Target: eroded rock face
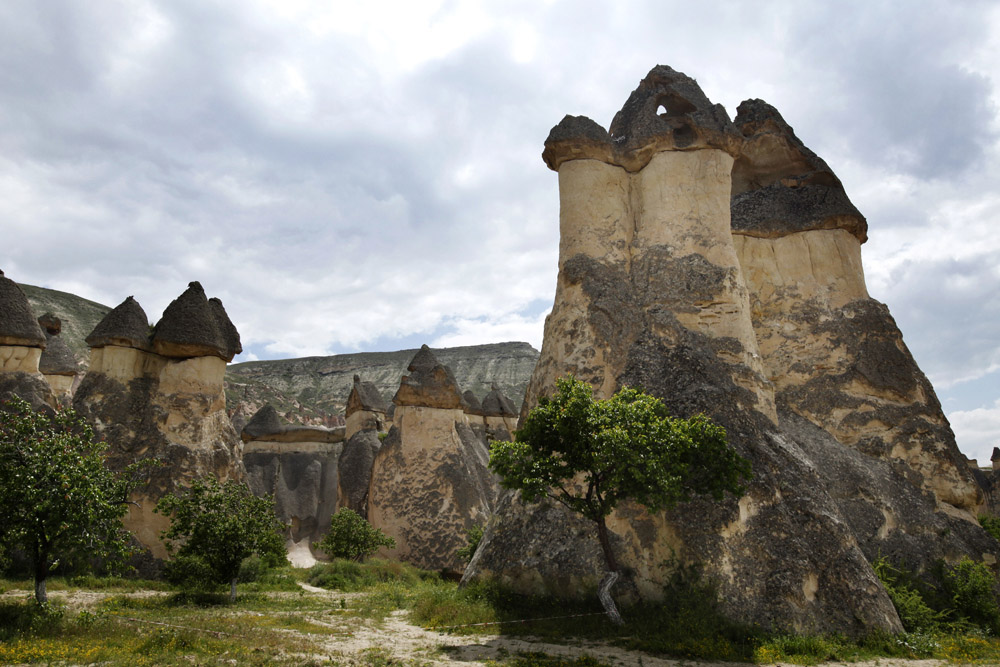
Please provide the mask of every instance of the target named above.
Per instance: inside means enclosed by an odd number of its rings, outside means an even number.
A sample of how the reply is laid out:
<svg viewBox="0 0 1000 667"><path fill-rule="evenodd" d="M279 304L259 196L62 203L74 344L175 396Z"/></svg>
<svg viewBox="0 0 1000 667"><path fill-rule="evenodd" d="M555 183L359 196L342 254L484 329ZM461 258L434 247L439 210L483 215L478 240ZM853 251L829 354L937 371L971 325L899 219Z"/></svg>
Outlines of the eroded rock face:
<svg viewBox="0 0 1000 667"><path fill-rule="evenodd" d="M343 429L282 425L273 406L267 405L255 414L240 434L244 442L243 461L251 490L257 495L274 497L277 518L288 526L288 548L290 554L310 554L312 543L319 540L329 528L331 517L337 508L340 458L344 449Z"/></svg>
<svg viewBox="0 0 1000 667"><path fill-rule="evenodd" d="M373 430L382 432L386 430L386 407L385 402L374 383L362 381L359 375L354 375L351 392L348 397L345 412L346 430L345 436L349 439L361 430Z"/></svg>
<svg viewBox="0 0 1000 667"><path fill-rule="evenodd" d="M339 483L337 501L338 508L346 507L367 518L368 493L375 458L381 447L382 442L379 438L379 433L374 429L366 429L355 432L345 443L339 462Z"/></svg>
<svg viewBox="0 0 1000 667"><path fill-rule="evenodd" d="M940 502L972 512L982 501L982 494L965 464L931 385L913 360L887 307L867 296L859 246L867 237L867 222L850 202L839 180L822 160L805 147L775 109L760 100L748 100L739 106L736 124L747 139L733 170L733 238L750 294L754 327L768 377L774 383L779 404L817 424L841 442L874 458L904 460L920 477L921 485L932 492Z"/></svg>
<svg viewBox="0 0 1000 667"><path fill-rule="evenodd" d="M439 363L425 345L416 355L393 400L395 407L392 426L374 460L368 494L367 515L369 522L396 540L396 547L383 553L427 569L461 571L464 565L456 553L466 542L466 531L475 524L483 524L492 511L497 491L496 482L488 470L488 457L485 443L473 430L464 411L467 407L451 371Z"/></svg>
<svg viewBox="0 0 1000 667"><path fill-rule="evenodd" d="M119 470L140 459L153 458L161 464L149 470L146 483L133 494L138 507L131 506L124 524L157 559L167 555L158 534L169 526L168 520L152 510L164 494L180 490L193 478L213 474L221 480L244 478L240 441L226 413L223 388L226 360L217 350L189 348L204 355L180 356L177 346L171 350L175 356L167 357L153 351L146 315L131 296L104 318L87 339L91 347L91 364L73 398L74 407L94 425L96 432L110 442L109 464ZM162 330L184 331L183 312L174 309Z"/></svg>
<svg viewBox="0 0 1000 667"><path fill-rule="evenodd" d="M556 300L546 325L543 349L526 397L526 411L567 372L594 385L597 397L608 397L623 386L637 386L662 399L672 415L688 416L703 411L727 429L730 444L753 465L754 477L744 498L715 503L697 500L655 516L627 504L608 518L617 555L632 575L619 594L656 599L668 574L660 564L674 555L683 562L698 562L719 585L724 611L743 621L802 631L863 633L875 628L900 630L895 610L874 574L837 500L828 490L823 471L798 439L784 429L753 324L751 298L731 233L730 206L733 162L741 155L742 137L734 124L699 92L691 79L659 66L641 83L614 121L608 141L593 121L563 120L546 141L545 161L559 172L561 244ZM496 514L465 577L495 576L525 591L537 592L542 581L552 593L579 595L604 573L594 530L553 505L526 506L508 497ZM830 435L817 429L809 442L840 446ZM611 143L625 148L593 149Z"/></svg>
<svg viewBox="0 0 1000 667"><path fill-rule="evenodd" d="M525 398L525 408L535 405L540 394L555 387L555 380L570 370L595 387L597 396L606 398L615 392L630 346L653 328L659 337L671 337L671 330L689 330L709 337L719 356L732 366L729 375L747 391L739 396L745 409L760 411L776 421L772 388L765 378L750 317L748 296L731 239L730 222L731 169L741 136L720 107L711 104L690 77L658 66L640 83L614 121L606 142L620 147L607 154L576 150L589 145L597 131L590 124L585 134L573 135L565 120L548 135L544 158L559 174L560 216L560 267L553 310L547 318L543 348ZM624 306L625 312L638 314L638 321L614 312ZM657 108L666 105L667 113L658 115Z"/></svg>

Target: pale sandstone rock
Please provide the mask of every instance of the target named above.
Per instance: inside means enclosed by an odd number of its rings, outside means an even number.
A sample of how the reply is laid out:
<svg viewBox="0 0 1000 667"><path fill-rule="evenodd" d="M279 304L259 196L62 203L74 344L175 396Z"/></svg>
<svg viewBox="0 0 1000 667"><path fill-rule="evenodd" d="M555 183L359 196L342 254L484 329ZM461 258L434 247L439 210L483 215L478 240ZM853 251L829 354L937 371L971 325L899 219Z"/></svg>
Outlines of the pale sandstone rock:
<svg viewBox="0 0 1000 667"><path fill-rule="evenodd" d="M403 378L394 401L393 425L374 459L367 501L367 518L372 525L396 540L396 548L380 552L427 569L461 571L465 565L456 553L466 542L466 531L476 524L483 524L492 511L497 491L496 481L488 470L488 456L485 442L475 433L464 410L468 408L450 371L439 363L425 345L417 354L409 367L411 374Z"/></svg>
<svg viewBox="0 0 1000 667"><path fill-rule="evenodd" d="M555 305L547 320L542 351L523 410L530 408L542 392L551 391L556 378L570 372L594 385L597 396L605 398L624 385L642 387L662 399L673 414L685 416L704 411L726 427L731 445L752 462L755 476L744 498L717 503L697 500L654 516L626 503L609 517L613 546L630 575L617 594L626 598L656 598L670 574L661 564L669 556L699 564L718 584L725 613L745 621L801 631L863 633L875 628L898 630L901 626L892 605L804 448L779 430L771 383L766 378L751 317L750 298L730 232L730 170L741 143L734 126L683 76L657 67L634 93L614 122L611 135L629 148L627 160L614 147L603 153L591 149L601 138L593 122L565 121L550 134L544 159L559 171L561 252ZM524 591L581 595L604 571L593 528L551 503L525 507L508 494L499 506L465 578L494 576ZM837 447L836 441L821 432L813 436ZM659 104L666 105L666 119L653 114ZM580 127L579 138L568 131Z"/></svg>
<svg viewBox="0 0 1000 667"><path fill-rule="evenodd" d="M148 325L141 307L130 297L101 321L87 340L91 347L91 364L74 397L74 407L94 424L95 431L111 443L108 460L112 468L121 469L138 460L152 457L162 464L148 472L145 483L132 497L140 506L131 510L124 524L157 559L167 555L158 533L166 526L166 519L151 512L158 500L167 493L180 491L191 479L212 474L222 481L245 477L241 457L241 443L226 413L223 380L228 352L233 346L220 334L222 349L202 349L200 356L165 357L150 350ZM174 309L163 330L183 341L189 328L196 331L201 324L185 327L185 308ZM205 309L216 329L220 328L214 308L205 299ZM194 309L194 315L202 317L204 313ZM168 351L178 353L177 345Z"/></svg>
<svg viewBox="0 0 1000 667"><path fill-rule="evenodd" d="M833 435L840 442L873 457L901 459L920 475L922 487L932 492L939 501L966 511L969 522L984 496L961 457L932 387L914 362L885 306L869 298L865 285L859 245L868 237L866 221L850 202L839 180L821 159L805 147L775 109L758 99L741 103L736 123L748 139L734 169L733 224L734 241L751 295L753 323L769 378L774 383L779 401Z"/></svg>
<svg viewBox="0 0 1000 667"><path fill-rule="evenodd" d="M28 347L17 345L0 345L0 372L14 372L35 373L39 373L39 363L42 351L39 347Z"/></svg>

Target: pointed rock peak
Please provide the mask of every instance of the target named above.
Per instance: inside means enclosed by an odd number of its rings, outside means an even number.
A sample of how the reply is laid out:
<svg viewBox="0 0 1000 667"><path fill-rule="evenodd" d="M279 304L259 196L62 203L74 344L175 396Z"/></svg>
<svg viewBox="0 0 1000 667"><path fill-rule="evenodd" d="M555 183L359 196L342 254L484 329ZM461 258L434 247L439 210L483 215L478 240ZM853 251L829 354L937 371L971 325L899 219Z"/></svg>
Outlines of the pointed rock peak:
<svg viewBox="0 0 1000 667"><path fill-rule="evenodd" d="M226 362L231 361L233 357L243 352L240 336L235 326L231 321L226 312L221 300L216 297L209 299L209 300L216 322L226 341Z"/></svg>
<svg viewBox="0 0 1000 667"><path fill-rule="evenodd" d="M467 409L468 406L462 396L456 380L450 368L439 363L427 345L423 345L408 366L409 375L402 377L400 387L393 399L394 405L406 405L452 409Z"/></svg>
<svg viewBox="0 0 1000 667"><path fill-rule="evenodd" d="M1000 460L1000 447L994 447L990 460L993 461Z"/></svg>
<svg viewBox="0 0 1000 667"><path fill-rule="evenodd" d="M265 435L280 432L282 425L279 416L274 407L269 404L266 404L254 414L243 429L243 432L255 438L261 437Z"/></svg>
<svg viewBox="0 0 1000 667"><path fill-rule="evenodd" d="M601 160L634 171L642 169L655 153L668 150L689 150L703 148L716 148L736 156L742 139L723 107L710 101L694 79L667 66L657 65L642 80L612 121L609 133L588 118L567 116L551 131L542 156L549 168L557 170L562 162L573 159L588 158Z"/></svg>
<svg viewBox="0 0 1000 667"><path fill-rule="evenodd" d="M425 343L413 358L408 366L407 370L410 372L429 371L439 364L437 359L429 347Z"/></svg>
<svg viewBox="0 0 1000 667"><path fill-rule="evenodd" d="M355 374L351 391L348 397L345 412L345 417L350 415L359 410L386 413L386 404L381 394L377 388L373 383L361 381L360 376Z"/></svg>
<svg viewBox="0 0 1000 667"><path fill-rule="evenodd" d="M483 415L482 406L478 398L471 390L467 390L462 395L469 407L466 411L470 414L479 415Z"/></svg>
<svg viewBox="0 0 1000 667"><path fill-rule="evenodd" d="M45 348L46 338L33 313L26 296L19 286L12 280L0 275L0 345L10 345Z"/></svg>
<svg viewBox="0 0 1000 667"><path fill-rule="evenodd" d="M745 139L732 171L732 228L734 233L764 237L777 237L797 232L820 229L845 229L864 243L867 239L867 222L848 197L839 179L822 159L805 146L775 108L763 100L752 99L742 102L738 108L735 124Z"/></svg>
<svg viewBox="0 0 1000 667"><path fill-rule="evenodd" d="M237 349L241 350L238 334L225 314L220 302L216 305L209 302L201 285L196 281L190 283L186 291L168 305L153 331L152 342L154 352L166 357L177 358L187 358L203 356L217 356L227 361L231 360Z"/></svg>
<svg viewBox="0 0 1000 667"><path fill-rule="evenodd" d="M507 396L494 383L492 389L484 398L482 402L482 410L484 415L489 416L516 416L517 412L516 408Z"/></svg>
<svg viewBox="0 0 1000 667"><path fill-rule="evenodd" d="M91 347L103 347L107 345L114 345L149 350L149 323L145 312L133 296L129 296L120 304L109 312L97 325L84 341Z"/></svg>
<svg viewBox="0 0 1000 667"><path fill-rule="evenodd" d="M47 312L38 318L38 322L47 335L55 336L61 333L62 320L50 312Z"/></svg>

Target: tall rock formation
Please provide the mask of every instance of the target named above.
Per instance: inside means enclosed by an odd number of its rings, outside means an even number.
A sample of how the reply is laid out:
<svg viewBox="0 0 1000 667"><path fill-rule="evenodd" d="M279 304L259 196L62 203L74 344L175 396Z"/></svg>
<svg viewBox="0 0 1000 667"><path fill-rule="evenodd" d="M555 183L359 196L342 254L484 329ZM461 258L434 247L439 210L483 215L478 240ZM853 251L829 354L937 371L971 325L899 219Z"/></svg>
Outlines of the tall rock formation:
<svg viewBox="0 0 1000 667"><path fill-rule="evenodd" d="M125 524L157 558L166 555L158 533L169 525L166 518L152 512L159 498L184 486L190 479L212 473L222 480L243 477L239 439L226 414L223 381L227 362L241 351L239 336L218 299L208 300L200 284L192 281L186 291L166 308L160 321L151 331L144 311L131 296L109 313L86 339L92 350L89 369L74 397L74 406L94 424L96 431L110 442L109 462L119 470L139 459L154 458L161 464L150 470L145 484L135 494Z"/></svg>
<svg viewBox="0 0 1000 667"><path fill-rule="evenodd" d="M396 547L385 554L428 569L461 571L464 565L456 553L466 542L466 531L476 524L483 524L492 512L497 491L496 483L489 470L486 445L472 429L465 411L467 406L451 371L439 363L426 344L413 358L393 400L395 407L392 426L375 458L368 495L367 518L371 524L396 540Z"/></svg>
<svg viewBox="0 0 1000 667"><path fill-rule="evenodd" d="M76 381L80 378L81 374L78 361L70 348L60 336L62 325L61 320L51 313L46 313L37 319L45 334L46 340L46 346L39 360L39 370L49 384L58 401L66 404L70 403L72 394L75 389Z"/></svg>
<svg viewBox="0 0 1000 667"><path fill-rule="evenodd" d="M256 495L274 497L277 518L289 526L286 545L293 564L306 567L314 562L311 546L329 529L330 519L337 508L339 474L338 465L344 446L344 429L293 425L282 425L275 409L268 404L257 412L242 431L243 459L249 486Z"/></svg>
<svg viewBox="0 0 1000 667"><path fill-rule="evenodd" d="M360 376L355 375L346 405L346 432L347 440L340 460L338 496L338 506L348 508L367 518L368 493L375 457L381 447L380 434L387 430L387 408L384 400L374 383L361 380Z"/></svg>
<svg viewBox="0 0 1000 667"><path fill-rule="evenodd" d="M752 462L754 477L744 498L717 503L697 500L653 516L635 505L623 504L608 520L616 553L632 575L616 590L623 597L657 598L669 573L661 565L673 557L700 564L718 584L725 613L744 621L803 631L862 633L874 629L899 630L899 618L869 565L872 548L881 543L921 567L929 557L965 553L988 560L1000 554L963 508L974 501L944 456L912 456L914 439L893 452L897 439L867 444L879 416L864 412L917 404L930 393L909 367L900 373L912 379L891 390L893 365L909 358L889 317L866 300L858 248L865 224L822 161L782 138L743 139L756 131L731 122L721 107L711 104L691 78L660 65L647 74L612 122L610 134L588 118L568 116L550 132L542 158L559 174L561 242L556 297L522 415L567 372L594 385L597 397L608 397L623 386L640 387L661 399L673 415L707 414L727 429L730 445ZM550 501L525 507L510 493L503 498L465 577L495 576L524 591L580 595L604 573L594 528ZM845 349L845 327L831 326L830 313L850 302L858 330L851 341L867 341L858 353ZM815 295L823 295L803 320L780 312L774 298L785 298L793 313ZM937 422L920 412L909 433L932 432ZM955 450L928 433L920 452ZM830 388L837 429L819 412ZM939 491L932 477L942 472L951 476ZM797 220L784 219L808 204L813 208ZM773 332L790 324L799 326L800 334ZM791 263L784 284L767 272L780 274ZM810 260L801 255L815 247L821 256ZM922 521L932 529L922 533L914 528ZM809 233L790 238L789 228ZM865 381L879 393L871 399ZM773 246L754 246L759 237Z"/></svg>
<svg viewBox="0 0 1000 667"><path fill-rule="evenodd" d="M14 394L29 403L36 409L55 406L55 397L39 371L39 363L46 344L46 338L32 311L26 296L19 286L0 271L0 401Z"/></svg>
<svg viewBox="0 0 1000 667"><path fill-rule="evenodd" d="M867 221L851 203L840 182L823 160L806 148L775 109L761 100L747 100L739 106L735 123L746 138L733 170L732 213L733 239L751 298L753 324L768 377L774 384L779 402L831 434L840 442L873 457L903 461L919 475L922 484L943 503L973 512L983 497L956 446L955 440L931 385L913 360L887 307L868 297L859 248L867 239Z"/></svg>

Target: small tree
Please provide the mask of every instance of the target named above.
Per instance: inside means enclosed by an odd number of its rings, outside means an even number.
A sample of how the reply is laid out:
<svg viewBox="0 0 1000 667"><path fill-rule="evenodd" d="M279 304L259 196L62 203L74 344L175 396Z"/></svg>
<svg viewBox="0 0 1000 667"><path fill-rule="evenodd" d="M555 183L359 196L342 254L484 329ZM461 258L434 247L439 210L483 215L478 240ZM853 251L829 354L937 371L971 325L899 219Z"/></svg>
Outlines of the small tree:
<svg viewBox="0 0 1000 667"><path fill-rule="evenodd" d="M127 499L134 484L127 474L119 478L105 466L106 443L94 441L93 431L73 410L68 408L49 412L35 411L25 400L15 397L0 405L0 551L22 550L31 565L37 603L47 603L46 578L59 563L88 567L99 558L106 565L121 565L130 553L127 533L120 522L127 509Z"/></svg>
<svg viewBox="0 0 1000 667"><path fill-rule="evenodd" d="M659 400L635 389L624 388L608 400L594 400L590 386L570 376L557 380L557 393L553 398L542 397L510 442L494 441L491 446L490 465L505 488L520 489L522 499L529 503L547 495L594 522L608 571L600 586L600 597L613 622L622 623L609 592L618 576L619 566L610 542L605 519L622 500L628 498L655 512L704 493L720 501L726 492L742 496L741 481L751 478L750 464L727 445L725 430L700 414L688 419L670 418Z"/></svg>
<svg viewBox="0 0 1000 667"><path fill-rule="evenodd" d="M349 508L340 508L332 517L330 529L320 542L314 544L314 547L323 550L329 557L348 559L361 562L381 547L395 548L395 539L385 535L381 530L374 527L366 520Z"/></svg>
<svg viewBox="0 0 1000 667"><path fill-rule="evenodd" d="M168 565L168 575L175 580L201 585L230 583L230 601L235 601L241 562L250 556L257 555L269 565L279 565L285 558L283 527L275 516L273 499L254 496L247 485L230 480L221 485L214 476L196 480L180 495L168 494L158 502L155 512L171 516L171 527L162 533L172 560Z"/></svg>

